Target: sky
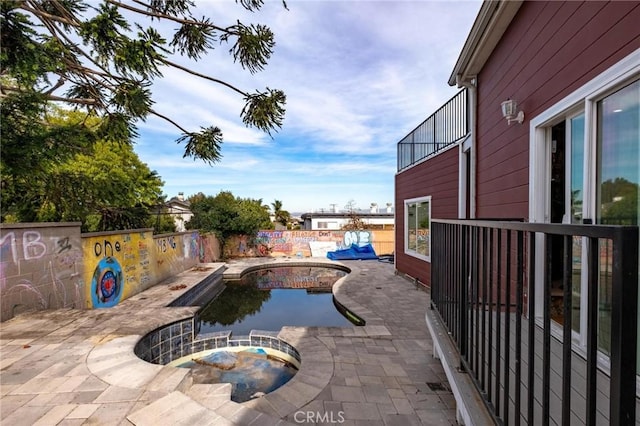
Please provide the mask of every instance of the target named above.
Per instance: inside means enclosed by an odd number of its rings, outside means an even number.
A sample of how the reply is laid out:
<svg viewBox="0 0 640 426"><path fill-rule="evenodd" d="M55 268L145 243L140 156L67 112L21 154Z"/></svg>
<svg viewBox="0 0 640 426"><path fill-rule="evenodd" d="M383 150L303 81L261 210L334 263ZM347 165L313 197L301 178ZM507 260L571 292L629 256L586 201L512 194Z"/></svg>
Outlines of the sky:
<svg viewBox="0 0 640 426"><path fill-rule="evenodd" d="M447 82L481 5L481 1L336 1L287 1L288 11L277 1L268 1L259 12L248 13L236 2L198 0L196 16L206 16L222 27L240 22L268 25L274 33L277 46L264 71L252 74L233 61L227 44L217 45L215 50L196 63L180 62L192 69L224 81L247 92L263 91L266 87L283 90L287 96L286 115L282 127L270 135L244 125L240 116L244 103L241 95L221 85L169 69L163 70L163 77L153 83L154 109L190 131L198 131L201 127L218 126L224 135L221 161L212 165L183 156L184 147L175 143L182 132L164 120L151 116L139 125L135 150L141 159L164 180L163 192L169 199L183 192L186 198L199 192L213 196L224 190L243 198L261 199L268 206L278 199L286 210L295 213L342 210L347 206L368 210L374 202L381 210L394 201L394 178L397 168L396 144L458 91Z"/></svg>

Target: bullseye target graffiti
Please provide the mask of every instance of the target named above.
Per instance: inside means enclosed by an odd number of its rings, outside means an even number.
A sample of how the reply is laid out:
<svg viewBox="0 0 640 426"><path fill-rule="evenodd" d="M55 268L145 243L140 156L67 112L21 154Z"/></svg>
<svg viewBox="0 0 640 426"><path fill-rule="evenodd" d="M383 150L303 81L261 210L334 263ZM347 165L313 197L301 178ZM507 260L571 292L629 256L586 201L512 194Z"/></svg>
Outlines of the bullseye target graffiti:
<svg viewBox="0 0 640 426"><path fill-rule="evenodd" d="M100 260L94 271L91 284L93 307L110 307L118 304L122 295L123 285L123 278L122 269L117 260L113 257L108 256Z"/></svg>

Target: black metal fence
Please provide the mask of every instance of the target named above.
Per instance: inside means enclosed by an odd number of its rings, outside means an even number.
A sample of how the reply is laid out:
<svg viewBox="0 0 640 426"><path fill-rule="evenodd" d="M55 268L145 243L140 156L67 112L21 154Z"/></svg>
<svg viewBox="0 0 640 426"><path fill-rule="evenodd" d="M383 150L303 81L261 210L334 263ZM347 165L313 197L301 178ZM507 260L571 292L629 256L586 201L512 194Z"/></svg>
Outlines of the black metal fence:
<svg viewBox="0 0 640 426"><path fill-rule="evenodd" d="M398 171L405 169L425 158L436 153L461 140L469 134L468 111L468 93L466 88L459 92L400 141L398 143Z"/></svg>
<svg viewBox="0 0 640 426"><path fill-rule="evenodd" d="M618 226L541 224L504 221L435 220L431 223L432 247L431 308L437 310L461 353L461 368L469 373L497 424L562 425L586 424L635 425L636 401L638 295L638 226ZM586 294L582 294L579 281L586 281ZM534 282L544 287L536 292Z"/></svg>

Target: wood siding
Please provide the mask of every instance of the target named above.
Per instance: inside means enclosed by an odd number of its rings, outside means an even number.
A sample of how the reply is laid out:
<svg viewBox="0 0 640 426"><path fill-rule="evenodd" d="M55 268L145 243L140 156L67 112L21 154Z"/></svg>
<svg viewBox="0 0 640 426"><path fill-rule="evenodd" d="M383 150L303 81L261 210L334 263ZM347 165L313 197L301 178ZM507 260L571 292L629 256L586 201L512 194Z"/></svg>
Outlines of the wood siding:
<svg viewBox="0 0 640 426"><path fill-rule="evenodd" d="M430 263L404 253L404 238L405 222L404 202L408 199L431 196L431 218L458 218L458 196L459 148L456 146L418 165L396 175L395 182L396 226L396 242L395 255L396 269L402 273L417 279L428 286L430 285Z"/></svg>
<svg viewBox="0 0 640 426"><path fill-rule="evenodd" d="M529 138L529 120L542 112L604 71L640 47L640 2L524 2L478 77L477 164L477 218L528 218ZM517 100L519 107L525 114L525 123L508 125L500 110L500 103L508 98Z"/></svg>

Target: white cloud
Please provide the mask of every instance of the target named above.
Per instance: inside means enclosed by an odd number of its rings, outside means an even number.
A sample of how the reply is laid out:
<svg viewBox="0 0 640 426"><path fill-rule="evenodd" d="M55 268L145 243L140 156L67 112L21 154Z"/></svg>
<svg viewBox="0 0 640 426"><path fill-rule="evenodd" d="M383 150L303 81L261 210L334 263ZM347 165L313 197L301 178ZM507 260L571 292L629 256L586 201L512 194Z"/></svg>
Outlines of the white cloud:
<svg viewBox="0 0 640 426"><path fill-rule="evenodd" d="M230 25L237 21L268 24L276 34L276 50L265 70L254 75L243 69L228 56L229 45L218 46L213 53L195 66L196 70L227 82L244 91L251 92L269 87L284 90L287 96L286 115L283 128L271 138L260 131L246 127L239 116L244 104L242 95L221 85L170 70L152 87L157 111L168 116L190 131L215 124L224 132L223 160L211 167L181 157L183 148L175 143L180 131L162 120L151 118L140 126L142 137L136 148L144 160L163 177L167 194L204 192L213 195L220 190L231 190L235 195L269 200L282 199L289 210L314 209L336 203L340 208L353 198L362 208L372 202L384 203L393 201L396 143L457 92L447 81L481 3L477 0L471 2L433 1L288 1L288 12L278 1L266 3L260 12L249 13L233 2L198 1L198 15L211 16L218 25Z"/></svg>

